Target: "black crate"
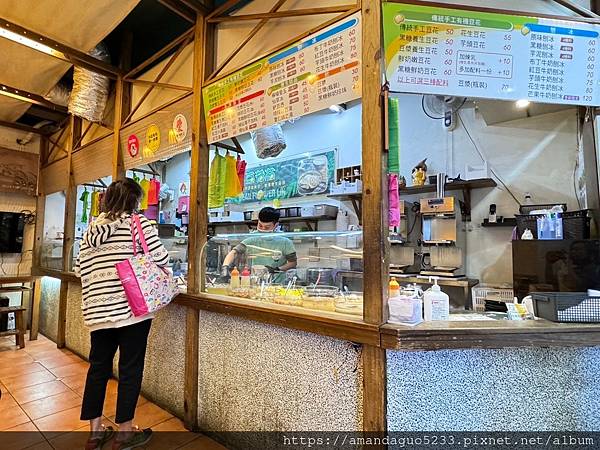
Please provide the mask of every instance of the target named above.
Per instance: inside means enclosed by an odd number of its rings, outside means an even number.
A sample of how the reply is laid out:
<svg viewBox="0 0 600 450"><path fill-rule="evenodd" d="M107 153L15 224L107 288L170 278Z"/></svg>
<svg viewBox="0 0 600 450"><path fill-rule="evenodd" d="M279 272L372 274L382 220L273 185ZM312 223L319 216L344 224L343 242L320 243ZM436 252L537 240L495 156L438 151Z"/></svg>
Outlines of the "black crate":
<svg viewBox="0 0 600 450"><path fill-rule="evenodd" d="M588 215L588 210L579 210L577 211L566 212L562 213L563 225L563 239L581 240L590 238L590 229L591 219ZM535 239L537 239L537 221L538 217L544 217L541 215L516 215L518 236L521 237L527 228L531 231Z"/></svg>
<svg viewBox="0 0 600 450"><path fill-rule="evenodd" d="M598 323L600 323L600 297L589 297L586 292L580 293L548 292L531 293L533 301L535 316L555 322Z"/></svg>
<svg viewBox="0 0 600 450"><path fill-rule="evenodd" d="M525 215L529 214L533 211L540 210L550 210L555 206L561 206L563 212L567 212L567 204L540 204L536 205L521 205L519 209L520 214Z"/></svg>

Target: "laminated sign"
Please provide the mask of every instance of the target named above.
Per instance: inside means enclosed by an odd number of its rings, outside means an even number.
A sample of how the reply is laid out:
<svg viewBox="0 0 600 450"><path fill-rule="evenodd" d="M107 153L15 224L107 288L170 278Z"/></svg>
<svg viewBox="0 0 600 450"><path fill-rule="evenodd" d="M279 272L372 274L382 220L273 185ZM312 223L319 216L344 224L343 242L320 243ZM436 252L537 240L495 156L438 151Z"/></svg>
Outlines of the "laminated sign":
<svg viewBox="0 0 600 450"><path fill-rule="evenodd" d="M160 130L158 126L153 124L148 127L146 134L146 144L144 148L144 156L149 157L154 155L160 146L160 141L161 137L160 134Z"/></svg>
<svg viewBox="0 0 600 450"><path fill-rule="evenodd" d="M600 105L600 73L598 65L600 61L600 25L519 15L514 15L420 5L386 2L382 4L383 14L385 58L385 72L391 90L400 92L511 100L528 100L534 102L596 106Z"/></svg>

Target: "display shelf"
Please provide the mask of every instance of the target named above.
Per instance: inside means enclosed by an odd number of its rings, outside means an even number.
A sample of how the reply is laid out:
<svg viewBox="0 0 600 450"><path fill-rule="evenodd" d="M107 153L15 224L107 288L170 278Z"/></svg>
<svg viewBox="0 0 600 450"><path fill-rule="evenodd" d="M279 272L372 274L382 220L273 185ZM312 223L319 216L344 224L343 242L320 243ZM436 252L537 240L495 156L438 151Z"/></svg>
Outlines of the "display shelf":
<svg viewBox="0 0 600 450"><path fill-rule="evenodd" d="M484 220L484 222L480 225L483 227L487 227L491 228L496 227L508 227L513 228L517 225L516 220L516 218L505 218L503 222L493 223L488 222L490 221Z"/></svg>
<svg viewBox="0 0 600 450"><path fill-rule="evenodd" d="M359 224L362 224L362 192L355 193L330 194L329 193L328 197L339 201L351 201L355 212L359 220Z"/></svg>
<svg viewBox="0 0 600 450"><path fill-rule="evenodd" d="M336 217L332 216L308 216L306 217L284 217L279 220L280 223L298 223L305 222L311 231L318 231L318 223L322 221L336 220ZM248 227L257 225L257 220L252 220L248 221L238 221L216 222L209 222L208 227L214 229L218 227L232 226L241 225L247 225Z"/></svg>
<svg viewBox="0 0 600 450"><path fill-rule="evenodd" d="M445 191L466 190L497 187L497 183L491 178L486 178L482 179L478 179L466 181L458 181L445 184ZM399 189L399 193L407 195L413 195L436 192L437 187L434 183L429 185L407 187Z"/></svg>

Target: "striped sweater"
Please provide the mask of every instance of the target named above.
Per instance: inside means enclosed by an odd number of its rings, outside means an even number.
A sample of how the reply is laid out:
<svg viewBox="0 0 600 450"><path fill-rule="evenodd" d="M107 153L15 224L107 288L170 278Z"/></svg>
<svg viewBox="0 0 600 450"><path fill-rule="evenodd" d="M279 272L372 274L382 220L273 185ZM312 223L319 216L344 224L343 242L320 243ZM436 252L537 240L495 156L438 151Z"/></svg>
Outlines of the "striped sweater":
<svg viewBox="0 0 600 450"><path fill-rule="evenodd" d="M133 256L133 242L131 234L131 215L124 215L115 221L110 221L101 214L95 223L91 224L84 234L75 266L75 274L81 278L82 290L82 310L85 323L92 331L103 328L112 328L124 326L135 323L151 317L135 318L130 310L126 296L116 270L115 264ZM169 255L159 239L156 228L144 217L140 215L140 220L145 238L150 252L157 265L166 266L169 260ZM138 252L142 251L139 241L137 230L134 231Z"/></svg>

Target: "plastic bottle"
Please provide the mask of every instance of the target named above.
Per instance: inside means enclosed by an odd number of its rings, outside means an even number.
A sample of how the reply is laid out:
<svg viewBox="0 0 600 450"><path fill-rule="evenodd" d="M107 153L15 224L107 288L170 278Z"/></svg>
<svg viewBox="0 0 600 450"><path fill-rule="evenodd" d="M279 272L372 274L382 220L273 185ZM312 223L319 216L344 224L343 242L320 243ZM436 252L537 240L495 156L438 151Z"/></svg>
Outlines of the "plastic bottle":
<svg viewBox="0 0 600 450"><path fill-rule="evenodd" d="M424 294L424 321L441 320L449 320L449 297L446 293L442 292L440 287L437 283L437 277L433 277L434 284Z"/></svg>
<svg viewBox="0 0 600 450"><path fill-rule="evenodd" d="M230 287L231 289L235 289L240 287L240 275L238 270L237 267L234 267L230 274Z"/></svg>
<svg viewBox="0 0 600 450"><path fill-rule="evenodd" d="M250 271L248 267L246 266L243 270L241 274L240 283L242 287L250 287Z"/></svg>
<svg viewBox="0 0 600 450"><path fill-rule="evenodd" d="M400 291L400 287L395 277L391 277L391 279L389 283L389 297L387 298L394 298L399 296Z"/></svg>

